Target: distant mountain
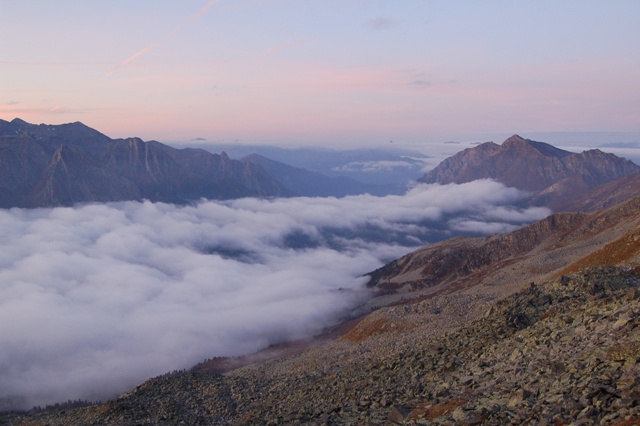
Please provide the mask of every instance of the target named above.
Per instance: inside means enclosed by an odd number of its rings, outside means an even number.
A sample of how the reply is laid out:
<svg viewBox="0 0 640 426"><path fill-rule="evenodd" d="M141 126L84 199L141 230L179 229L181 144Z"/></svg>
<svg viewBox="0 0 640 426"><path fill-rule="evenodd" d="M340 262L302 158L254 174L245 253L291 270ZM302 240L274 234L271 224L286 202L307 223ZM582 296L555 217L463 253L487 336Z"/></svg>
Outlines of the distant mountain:
<svg viewBox="0 0 640 426"><path fill-rule="evenodd" d="M590 189L640 171L640 166L630 161L596 149L577 153L562 150L545 143L532 141L515 135L506 140L500 145L489 142L465 150L443 161L435 168L420 178L418 182L443 184L468 182L478 179L494 179L508 186L517 188L530 192L535 203L549 206L557 211L566 210L575 207L575 201L585 195Z"/></svg>
<svg viewBox="0 0 640 426"><path fill-rule="evenodd" d="M309 171L304 169L290 166L284 163L273 160L258 154L250 154L241 160L258 164L283 186L296 195L316 197L327 197L331 196L340 197L367 193L379 196L402 193L405 189L395 185L367 184L344 176L330 177L318 172Z"/></svg>
<svg viewBox="0 0 640 426"><path fill-rule="evenodd" d="M229 154L231 158L241 159L251 154L256 154L298 168L313 172L317 172L330 177L347 177L362 183L378 185L392 185L396 187L396 192L405 190L408 184L413 182L423 175L423 170L429 157L419 152L398 149L393 147L374 149L357 149L341 150L322 148L286 148L271 146L231 144L198 144L203 148L215 153L223 150Z"/></svg>
<svg viewBox="0 0 640 426"><path fill-rule="evenodd" d="M99 202L148 199L152 201L183 203L202 198L217 199L235 198L245 196L273 196L290 195L290 192L272 178L258 164L230 159L225 153L219 155L200 149L176 149L155 141L145 142L138 138L112 139L78 122L60 125L31 124L19 119L8 122L0 119L0 207L43 207L69 205L80 202Z"/></svg>

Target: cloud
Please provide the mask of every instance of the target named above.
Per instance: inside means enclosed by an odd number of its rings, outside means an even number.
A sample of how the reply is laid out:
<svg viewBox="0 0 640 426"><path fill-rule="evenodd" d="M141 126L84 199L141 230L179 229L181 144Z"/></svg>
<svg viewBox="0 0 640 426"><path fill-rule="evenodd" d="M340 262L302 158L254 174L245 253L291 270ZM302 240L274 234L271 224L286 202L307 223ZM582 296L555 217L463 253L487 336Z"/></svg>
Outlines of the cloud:
<svg viewBox="0 0 640 426"><path fill-rule="evenodd" d="M0 105L0 115L5 115L7 116L12 115L15 117L19 117L23 118L36 115L37 116L62 115L75 114L73 115L84 114L92 110L89 109L81 108L67 108L56 104L49 106L44 106L22 105L18 103L7 103L9 104Z"/></svg>
<svg viewBox="0 0 640 426"><path fill-rule="evenodd" d="M511 208L523 194L492 181L479 181L461 185L418 185L403 196L376 197L364 195L341 198L242 199L222 202L204 201L188 206L143 202L82 205L72 208L0 210L0 324L0 399L0 409L23 408L72 399L105 399L115 396L153 376L173 370L190 367L208 357L240 355L280 341L313 335L346 315L368 296L362 275L441 235L453 235L461 229L483 232L508 229L549 214L548 210ZM482 229L483 218L487 218L489 229Z"/></svg>
<svg viewBox="0 0 640 426"><path fill-rule="evenodd" d="M431 81L427 80L416 80L412 81L408 84L411 85L421 87L425 87L432 86L433 84Z"/></svg>
<svg viewBox="0 0 640 426"><path fill-rule="evenodd" d="M389 171L398 168L408 168L410 169L416 167L415 164L407 161L394 161L387 160L383 161L354 162L352 162L332 169L333 171L360 172L372 172Z"/></svg>
<svg viewBox="0 0 640 426"><path fill-rule="evenodd" d="M140 57L159 47L170 39L178 32L201 17L215 4L220 0L210 0L196 13L190 16L168 32L161 38L155 42L138 51L120 63L110 69L103 77L103 79L109 77Z"/></svg>
<svg viewBox="0 0 640 426"><path fill-rule="evenodd" d="M388 30L396 25L396 21L391 18L387 17L379 17L374 19L367 21L365 25L370 29L378 31L384 30Z"/></svg>

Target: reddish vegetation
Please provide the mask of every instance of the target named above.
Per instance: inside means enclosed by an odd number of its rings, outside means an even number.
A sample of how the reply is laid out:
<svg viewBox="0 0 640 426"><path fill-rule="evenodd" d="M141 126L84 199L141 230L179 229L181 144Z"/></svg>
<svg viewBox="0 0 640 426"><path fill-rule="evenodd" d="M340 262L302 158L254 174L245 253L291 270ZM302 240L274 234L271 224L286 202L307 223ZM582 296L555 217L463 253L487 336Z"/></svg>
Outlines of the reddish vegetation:
<svg viewBox="0 0 640 426"><path fill-rule="evenodd" d="M413 420L422 419L431 420L444 415L450 412L454 409L462 405L465 402L461 400L454 400L443 404L437 405L433 407L417 407L413 410L411 412L408 417L408 420Z"/></svg>
<svg viewBox="0 0 640 426"><path fill-rule="evenodd" d="M340 338L339 341L348 341L356 343L360 342L371 337L391 332L396 333L404 331L408 328L407 324L398 325L387 318L375 318L367 317L358 324L358 325Z"/></svg>
<svg viewBox="0 0 640 426"><path fill-rule="evenodd" d="M614 423L613 426L636 426L640 425L640 418L636 417L634 417L629 419L620 421L621 422Z"/></svg>
<svg viewBox="0 0 640 426"><path fill-rule="evenodd" d="M640 229L635 229L616 240L610 243L561 270L557 275L564 275L575 272L592 266L605 265L603 264L617 265L629 260L640 253Z"/></svg>

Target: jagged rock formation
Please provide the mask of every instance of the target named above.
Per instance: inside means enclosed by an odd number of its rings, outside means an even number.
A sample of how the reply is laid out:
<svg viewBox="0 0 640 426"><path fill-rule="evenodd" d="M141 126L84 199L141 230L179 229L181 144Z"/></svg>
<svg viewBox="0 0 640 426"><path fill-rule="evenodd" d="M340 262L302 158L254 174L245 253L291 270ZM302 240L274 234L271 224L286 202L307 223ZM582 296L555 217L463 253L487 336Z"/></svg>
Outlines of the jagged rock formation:
<svg viewBox="0 0 640 426"><path fill-rule="evenodd" d="M290 195L288 191L272 178L257 164L232 160L225 154L217 155L198 149L175 149L155 141L147 142L134 138L113 140L81 123L57 125L33 125L18 119L9 122L0 120L0 208L19 207L45 207L74 204L80 202L98 202L148 199L152 201L183 203L202 198L219 199L247 196L273 196Z"/></svg>
<svg viewBox="0 0 640 426"><path fill-rule="evenodd" d="M585 195L590 189L640 171L640 166L630 161L596 149L577 153L562 150L545 143L532 141L515 135L506 140L500 145L489 142L465 150L444 160L435 168L418 180L424 183L462 183L480 179L494 179L508 186L531 192L533 202L542 205L547 205L557 211L568 211L575 207L575 200Z"/></svg>

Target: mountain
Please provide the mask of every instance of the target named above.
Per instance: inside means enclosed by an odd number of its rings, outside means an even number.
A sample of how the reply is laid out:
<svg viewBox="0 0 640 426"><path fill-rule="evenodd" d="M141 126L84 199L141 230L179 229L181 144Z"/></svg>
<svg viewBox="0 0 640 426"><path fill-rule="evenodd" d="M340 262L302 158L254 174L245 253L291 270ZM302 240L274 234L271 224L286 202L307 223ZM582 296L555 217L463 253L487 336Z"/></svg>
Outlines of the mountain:
<svg viewBox="0 0 640 426"><path fill-rule="evenodd" d="M46 207L68 205L80 202L99 202L148 199L152 201L183 203L202 198L221 199L248 196L281 196L291 194L272 178L257 164L230 159L225 153L219 155L200 149L176 149L155 141L145 142L138 138L112 139L80 123L57 125L31 124L19 119L8 122L0 119L0 207Z"/></svg>
<svg viewBox="0 0 640 426"><path fill-rule="evenodd" d="M371 185L379 185L392 188L395 194L406 190L407 185L420 177L429 157L422 153L395 148L391 143L388 147L376 149L358 149L340 150L324 148L285 148L272 146L231 144L214 144L198 143L198 145L213 152L225 151L233 158L240 159L252 154L256 154L287 165L313 172L317 172L329 177L349 178L359 182Z"/></svg>
<svg viewBox="0 0 640 426"><path fill-rule="evenodd" d="M374 195L400 194L405 189L394 185L366 184L350 178L341 176L335 177L330 177L318 172L314 172L288 165L257 154L250 154L241 160L258 164L283 186L296 195L315 197L340 197L368 193Z"/></svg>
<svg viewBox="0 0 640 426"><path fill-rule="evenodd" d="M539 205L546 205L557 211L566 211L575 206L575 201L583 197L593 188L640 171L640 166L628 160L601 151L597 149L574 153L557 148L545 143L532 141L515 135L506 140L500 145L489 142L465 150L445 160L417 181L425 183L462 183L480 179L494 179L508 186L517 188L530 192L532 201Z"/></svg>
<svg viewBox="0 0 640 426"><path fill-rule="evenodd" d="M457 238L420 249L370 274L373 299L362 316L322 337L326 341L305 347L274 347L252 357L203 362L191 371L169 373L150 380L112 401L76 409L73 402L50 410L4 414L0 423L11 425L122 424L426 424L498 425L505 424L595 424L631 425L640 423L640 222L640 196L595 213L560 213L511 233L483 238Z"/></svg>

